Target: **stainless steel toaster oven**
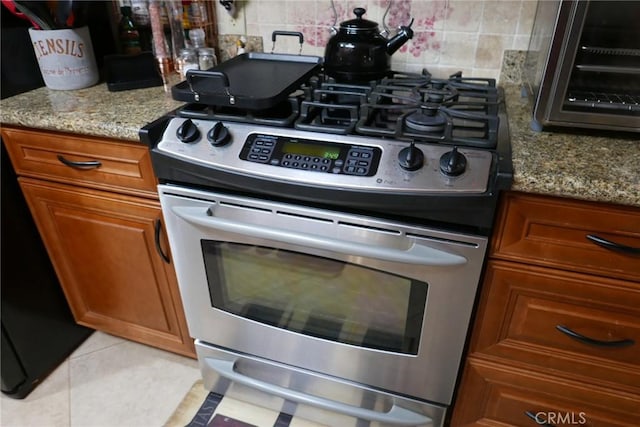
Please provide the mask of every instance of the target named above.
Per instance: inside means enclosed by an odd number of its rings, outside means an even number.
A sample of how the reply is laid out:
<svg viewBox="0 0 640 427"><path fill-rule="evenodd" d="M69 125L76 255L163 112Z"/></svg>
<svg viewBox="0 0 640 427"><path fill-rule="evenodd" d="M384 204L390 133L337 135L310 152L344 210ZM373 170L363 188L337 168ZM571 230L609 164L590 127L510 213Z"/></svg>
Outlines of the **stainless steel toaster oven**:
<svg viewBox="0 0 640 427"><path fill-rule="evenodd" d="M524 78L533 106L533 116L532 127L536 130L559 127L585 128L640 132L640 24L640 1L629 1L560 0L556 1L539 1L524 69Z"/></svg>

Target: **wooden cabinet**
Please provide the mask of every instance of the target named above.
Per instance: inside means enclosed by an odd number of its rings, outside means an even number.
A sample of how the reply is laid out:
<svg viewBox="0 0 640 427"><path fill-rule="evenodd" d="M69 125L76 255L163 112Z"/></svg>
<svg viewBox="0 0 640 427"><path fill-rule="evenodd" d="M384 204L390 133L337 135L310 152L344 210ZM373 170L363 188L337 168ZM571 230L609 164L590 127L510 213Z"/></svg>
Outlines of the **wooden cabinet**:
<svg viewBox="0 0 640 427"><path fill-rule="evenodd" d="M81 324L115 335L185 355L195 357L192 340L189 336L167 242L162 225L160 205L155 190L156 183L147 148L142 145L128 142L15 128L2 128L2 136L19 178L20 185L44 242L76 321Z"/></svg>
<svg viewBox="0 0 640 427"><path fill-rule="evenodd" d="M547 425L640 426L640 253L640 209L508 192L502 200L482 288L468 354L453 410L452 426L509 425L526 426Z"/></svg>

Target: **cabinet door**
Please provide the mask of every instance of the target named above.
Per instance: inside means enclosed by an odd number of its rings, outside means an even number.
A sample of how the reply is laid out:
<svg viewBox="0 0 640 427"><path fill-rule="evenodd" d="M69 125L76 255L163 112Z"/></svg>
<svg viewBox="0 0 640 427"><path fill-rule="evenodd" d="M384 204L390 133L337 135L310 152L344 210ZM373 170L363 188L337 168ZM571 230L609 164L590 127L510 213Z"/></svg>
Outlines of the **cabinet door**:
<svg viewBox="0 0 640 427"><path fill-rule="evenodd" d="M451 424L452 427L467 426L517 426L526 427L579 425L589 427L637 427L640 423L640 395L585 385L579 382L565 381L550 375L540 374L530 370L522 370L510 367L503 363L495 363L481 360L471 357L467 361Z"/></svg>
<svg viewBox="0 0 640 427"><path fill-rule="evenodd" d="M157 201L64 185L27 178L20 178L20 184L53 263L74 316L78 323L115 335L194 357L193 343L188 334L173 268L164 261L159 249L167 256L168 245L165 239L155 231L161 220L161 210Z"/></svg>

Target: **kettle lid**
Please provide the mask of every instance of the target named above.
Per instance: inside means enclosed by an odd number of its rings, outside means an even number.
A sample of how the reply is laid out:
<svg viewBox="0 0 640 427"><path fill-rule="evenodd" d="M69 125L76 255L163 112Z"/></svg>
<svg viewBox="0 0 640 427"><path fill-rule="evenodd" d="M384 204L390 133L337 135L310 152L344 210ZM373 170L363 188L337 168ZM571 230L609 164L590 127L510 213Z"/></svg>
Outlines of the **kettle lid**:
<svg viewBox="0 0 640 427"><path fill-rule="evenodd" d="M357 18L345 21L340 24L340 29L345 29L349 31L369 31L378 29L378 25L376 22L364 19L362 17L367 11L363 8L355 8L353 11Z"/></svg>

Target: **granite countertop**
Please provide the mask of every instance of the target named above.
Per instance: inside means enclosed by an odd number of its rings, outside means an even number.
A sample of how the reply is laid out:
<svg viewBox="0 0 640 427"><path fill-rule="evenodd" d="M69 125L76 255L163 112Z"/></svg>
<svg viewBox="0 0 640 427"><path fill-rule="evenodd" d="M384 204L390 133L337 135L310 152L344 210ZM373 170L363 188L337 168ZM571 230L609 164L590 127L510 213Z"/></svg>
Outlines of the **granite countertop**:
<svg viewBox="0 0 640 427"><path fill-rule="evenodd" d="M0 123L5 124L18 125L27 127L128 140L139 141L138 132L142 126L158 118L183 104L171 98L170 90L160 86L148 88L114 92L108 90L105 82L89 88L70 91L53 90L43 87L0 101Z"/></svg>
<svg viewBox="0 0 640 427"><path fill-rule="evenodd" d="M519 191L636 206L640 206L640 141L631 138L625 139L606 136L589 136L563 133L537 132L530 130L530 107L526 98L521 97L520 85L507 78L501 85L504 89L512 145L514 172L513 190ZM105 83L90 88L72 91L58 91L42 88L2 100L0 104L0 121L5 124L138 141L138 131L142 126L183 104L171 99L170 94L162 87L157 87L109 93Z"/></svg>
<svg viewBox="0 0 640 427"><path fill-rule="evenodd" d="M511 84L504 86L512 145L512 155L514 170L513 190L582 199L640 206L640 137L617 137L548 132L535 132L530 129L531 115L531 108L526 98L521 97L520 85Z"/></svg>
<svg viewBox="0 0 640 427"><path fill-rule="evenodd" d="M511 190L594 201L607 202L626 205L640 206L640 135L599 132L591 132L584 130L569 129L555 132L536 132L531 129L532 107L527 97L523 96L520 72L525 55L523 51L506 51L501 76L501 85L504 90L512 147L512 157L514 169L514 179Z"/></svg>

